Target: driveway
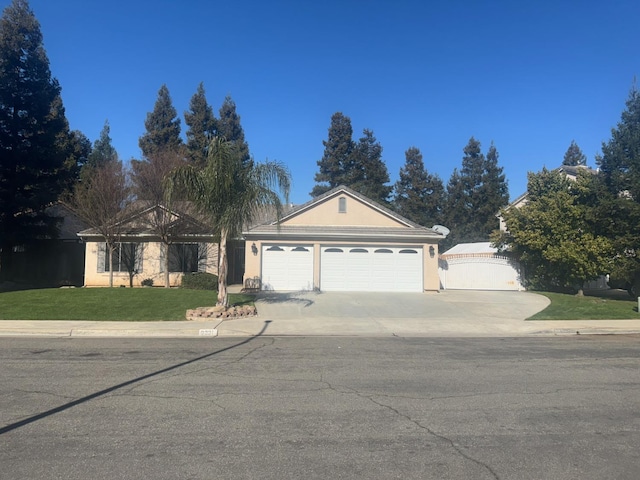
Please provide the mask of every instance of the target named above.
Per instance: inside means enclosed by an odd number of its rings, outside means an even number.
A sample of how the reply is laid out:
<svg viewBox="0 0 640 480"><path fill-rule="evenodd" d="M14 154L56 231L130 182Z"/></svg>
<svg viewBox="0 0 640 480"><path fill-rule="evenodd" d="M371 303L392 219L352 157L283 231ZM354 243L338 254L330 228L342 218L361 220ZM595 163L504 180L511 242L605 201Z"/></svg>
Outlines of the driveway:
<svg viewBox="0 0 640 480"><path fill-rule="evenodd" d="M438 293L349 293L327 292L265 292L260 294L256 302L260 320L268 322L264 333L274 335L304 335L315 334L338 335L457 336L486 336L526 334L539 327L527 324L524 319L544 309L550 302L545 296L525 292L477 291L461 291L449 290ZM255 320L237 319L219 326L226 335L255 334Z"/></svg>

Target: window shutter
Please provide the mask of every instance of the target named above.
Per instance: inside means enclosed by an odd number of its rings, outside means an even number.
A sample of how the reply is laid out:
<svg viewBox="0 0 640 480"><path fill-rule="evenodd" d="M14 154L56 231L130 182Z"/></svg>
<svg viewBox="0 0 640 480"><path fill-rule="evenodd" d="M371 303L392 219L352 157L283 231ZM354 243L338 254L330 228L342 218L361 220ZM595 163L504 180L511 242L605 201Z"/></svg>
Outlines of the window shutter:
<svg viewBox="0 0 640 480"><path fill-rule="evenodd" d="M198 272L206 272L207 263L208 243L198 243Z"/></svg>
<svg viewBox="0 0 640 480"><path fill-rule="evenodd" d="M106 249L106 243L98 243L97 246L97 272L100 273L104 273L105 271Z"/></svg>

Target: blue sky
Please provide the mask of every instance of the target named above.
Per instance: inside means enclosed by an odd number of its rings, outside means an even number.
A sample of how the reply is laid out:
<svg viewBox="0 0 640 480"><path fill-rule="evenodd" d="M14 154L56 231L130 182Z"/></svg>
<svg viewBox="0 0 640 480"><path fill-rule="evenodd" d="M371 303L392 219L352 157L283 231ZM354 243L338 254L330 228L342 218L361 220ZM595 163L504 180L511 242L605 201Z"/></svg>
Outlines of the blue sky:
<svg viewBox="0 0 640 480"><path fill-rule="evenodd" d="M372 130L384 149L382 155L394 183L410 146L421 149L427 169L447 182L454 168L461 166L462 150L472 135L481 142L484 153L494 140L509 183L511 199L526 190L526 172L559 166L572 139L576 141L595 168L594 158L618 121L634 77L640 74L640 53L637 26L640 4L637 0L583 1L514 1L324 0L320 3L300 0L257 0L209 1L139 0L99 2L83 0L29 0L40 23L53 74L60 81L69 124L95 141L108 118L114 146L123 159L139 158L138 138L143 134L146 115L152 110L161 84L167 84L185 132L183 114L200 81L204 82L208 100L216 113L227 94L235 101L250 149L256 160L277 159L289 166L293 177L292 202L307 202L333 112L340 111L351 118L356 141L365 127ZM3 10L11 1L0 0Z"/></svg>

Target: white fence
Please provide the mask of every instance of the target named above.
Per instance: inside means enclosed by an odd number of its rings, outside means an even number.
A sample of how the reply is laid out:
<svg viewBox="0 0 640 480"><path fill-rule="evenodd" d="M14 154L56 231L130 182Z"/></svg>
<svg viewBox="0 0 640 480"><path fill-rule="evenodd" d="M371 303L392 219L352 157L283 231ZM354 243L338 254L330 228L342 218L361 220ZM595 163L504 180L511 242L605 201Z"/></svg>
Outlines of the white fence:
<svg viewBox="0 0 640 480"><path fill-rule="evenodd" d="M439 261L439 276L442 289L492 290L511 290L518 291L523 290L521 269L518 263L507 257L498 255L484 255L480 256L466 255L453 255L445 258L441 257Z"/></svg>

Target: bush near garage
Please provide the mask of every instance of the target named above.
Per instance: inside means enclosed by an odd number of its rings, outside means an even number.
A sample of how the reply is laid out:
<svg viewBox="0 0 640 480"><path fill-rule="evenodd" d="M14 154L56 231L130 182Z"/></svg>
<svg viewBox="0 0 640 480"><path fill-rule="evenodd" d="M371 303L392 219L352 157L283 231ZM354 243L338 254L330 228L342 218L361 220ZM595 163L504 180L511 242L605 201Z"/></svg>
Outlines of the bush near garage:
<svg viewBox="0 0 640 480"><path fill-rule="evenodd" d="M196 272L198 273L184 274L181 281L181 288L199 290L212 290L216 291L218 287L218 276L210 273L202 272Z"/></svg>

